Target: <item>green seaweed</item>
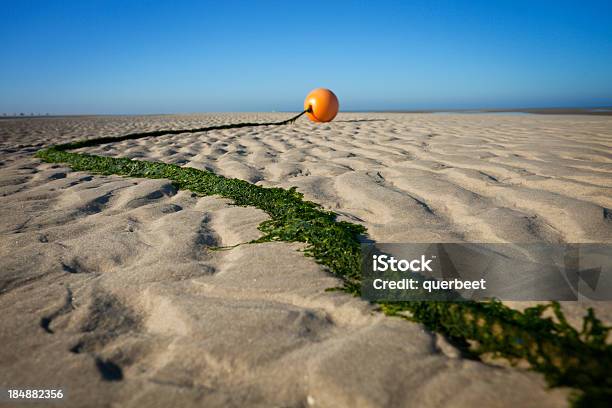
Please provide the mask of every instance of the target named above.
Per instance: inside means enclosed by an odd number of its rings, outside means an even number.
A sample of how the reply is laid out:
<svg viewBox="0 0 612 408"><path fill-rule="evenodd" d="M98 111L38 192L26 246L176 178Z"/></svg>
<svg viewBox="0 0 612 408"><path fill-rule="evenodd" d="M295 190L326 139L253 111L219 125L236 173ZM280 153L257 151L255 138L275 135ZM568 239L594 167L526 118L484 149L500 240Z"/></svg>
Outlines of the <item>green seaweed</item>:
<svg viewBox="0 0 612 408"><path fill-rule="evenodd" d="M498 301L478 302L453 302L413 301L409 302L378 302L380 310L388 315L419 322L429 329L444 335L473 356L487 354L513 362L527 361L533 370L542 373L551 387L573 387L572 404L577 407L607 406L612 398L612 377L609 370L612 365L612 347L606 342L610 328L596 318L591 308L585 317L580 331L567 323L558 303L554 302L526 309L522 312L507 307ZM171 180L179 189L189 190L200 195L217 195L231 199L238 205L256 207L266 212L270 218L258 227L265 234L253 243L271 241L306 242L305 254L312 257L344 282L342 290L358 296L361 290L361 250L359 238L366 233L365 227L336 219L336 214L308 201L295 189L269 188L255 185L243 180L226 178L208 171L157 162L108 157L67 151L73 149L138 138L248 126L275 125L289 123L285 121L276 123L226 125L190 130L159 131L79 141L51 147L38 151L36 156L47 162L65 163L75 170L100 174Z"/></svg>

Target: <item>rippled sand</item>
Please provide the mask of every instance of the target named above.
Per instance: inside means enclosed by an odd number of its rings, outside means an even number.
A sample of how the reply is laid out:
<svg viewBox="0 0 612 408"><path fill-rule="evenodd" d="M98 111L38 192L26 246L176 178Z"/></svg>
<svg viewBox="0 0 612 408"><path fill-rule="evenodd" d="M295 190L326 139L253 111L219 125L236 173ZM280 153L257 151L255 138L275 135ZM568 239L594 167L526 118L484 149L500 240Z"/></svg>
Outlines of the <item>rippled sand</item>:
<svg viewBox="0 0 612 408"><path fill-rule="evenodd" d="M50 143L160 129L186 129L234 122L282 120L289 114L222 114L212 115L128 117L95 117L0 120L0 307L4 314L0 322L0 384L15 386L53 386L66 388L72 407L113 401L124 406L217 405L339 406L556 406L566 404L565 390L546 391L542 376L516 368L500 368L463 358L455 348L418 325L380 316L366 303L343 294L323 291L339 282L299 251L299 244L273 243L243 246L227 251L208 251L209 247L244 242L260 236L256 226L267 217L261 210L232 206L228 200L212 197L199 198L186 191L176 191L168 181L92 175L34 159L31 154ZM291 126L232 129L128 141L84 149L92 153L167 162L204 169L267 186L297 187L308 198L367 228L371 238L379 242L612 242L612 117L521 115L342 114L331 124L315 125L302 118ZM565 305L574 321L585 305ZM609 319L611 307L601 303L597 312Z"/></svg>

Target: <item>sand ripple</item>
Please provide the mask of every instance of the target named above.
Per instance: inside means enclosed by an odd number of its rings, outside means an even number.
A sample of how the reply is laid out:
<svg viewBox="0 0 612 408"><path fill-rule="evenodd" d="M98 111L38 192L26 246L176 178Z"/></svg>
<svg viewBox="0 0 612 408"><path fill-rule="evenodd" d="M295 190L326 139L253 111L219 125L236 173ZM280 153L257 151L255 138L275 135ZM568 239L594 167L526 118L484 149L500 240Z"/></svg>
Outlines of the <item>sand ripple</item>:
<svg viewBox="0 0 612 408"><path fill-rule="evenodd" d="M32 153L42 145L83 138L168 128L180 129L240 121L282 120L286 114L223 114L190 116L70 118L0 121L0 260L0 307L5 315L0 321L0 383L19 386L48 384L67 387L72 406L95 405L108 400L127 406L213 405L344 406L557 406L566 403L564 390L546 391L541 376L518 369L503 369L463 358L453 346L415 324L382 317L361 300L323 290L339 283L311 259L300 254L301 245L281 243L243 245L227 251L211 251L210 247L233 245L259 237L257 226L267 216L257 209L232 206L227 200L177 191L168 181L96 176L33 160ZM308 198L368 228L372 239L382 242L472 241L477 242L612 242L612 121L606 117L370 114L341 114L333 124L315 125L303 120L292 126L237 129L136 140L86 149L92 153L170 162L205 169L267 186L298 187Z"/></svg>

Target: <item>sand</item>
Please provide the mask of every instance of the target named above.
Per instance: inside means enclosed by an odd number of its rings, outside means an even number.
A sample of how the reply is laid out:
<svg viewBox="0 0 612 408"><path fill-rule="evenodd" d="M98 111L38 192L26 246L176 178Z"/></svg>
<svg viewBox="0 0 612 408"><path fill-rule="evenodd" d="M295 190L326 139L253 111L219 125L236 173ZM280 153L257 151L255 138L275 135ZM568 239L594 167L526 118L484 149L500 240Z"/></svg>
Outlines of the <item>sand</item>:
<svg viewBox="0 0 612 408"><path fill-rule="evenodd" d="M261 236L256 226L267 217L261 210L233 206L227 199L195 196L187 191L177 191L168 181L92 175L34 159L33 152L49 143L159 129L181 129L244 121L283 120L288 113L119 117L84 117L0 120L0 336L0 387L63 387L69 406L421 406L562 406L567 404L567 389L548 390L541 375L518 368L501 367L464 358L456 348L419 325L380 315L365 301L325 289L340 283L301 251L301 244L273 243L240 246L226 251L211 251L209 247L239 244ZM380 242L612 242L612 118L603 116L454 114L341 114L331 124L315 125L302 118L293 126L232 129L136 140L84 149L92 153L174 163L213 171L266 186L296 187L308 198L368 228L371 239ZM574 322L584 310L585 303L563 305ZM610 322L612 306L599 302L598 314Z"/></svg>

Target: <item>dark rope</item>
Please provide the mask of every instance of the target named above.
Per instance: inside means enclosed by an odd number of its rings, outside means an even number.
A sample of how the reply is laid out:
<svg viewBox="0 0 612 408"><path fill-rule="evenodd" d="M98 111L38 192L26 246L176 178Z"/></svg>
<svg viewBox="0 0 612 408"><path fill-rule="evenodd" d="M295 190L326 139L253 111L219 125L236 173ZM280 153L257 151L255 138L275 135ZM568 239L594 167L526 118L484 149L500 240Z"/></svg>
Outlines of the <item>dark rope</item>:
<svg viewBox="0 0 612 408"><path fill-rule="evenodd" d="M271 123L266 124L268 125L281 125L290 124L294 123L297 119L303 115L308 112L312 112L312 109L309 105L309 108L303 111L299 114L287 120L281 122Z"/></svg>
<svg viewBox="0 0 612 408"><path fill-rule="evenodd" d="M232 129L236 128L266 126L280 126L294 123L301 116L308 112L313 112L310 106L297 115L289 119L283 121L277 122L254 123L246 122L234 124L225 124L193 129L167 130L162 130L147 132L134 133L121 136L111 136L68 143L54 146L55 150L67 150L98 145L103 144L143 138L148 137L156 137L166 135L172 135L184 133L191 133L204 132L214 130Z"/></svg>

